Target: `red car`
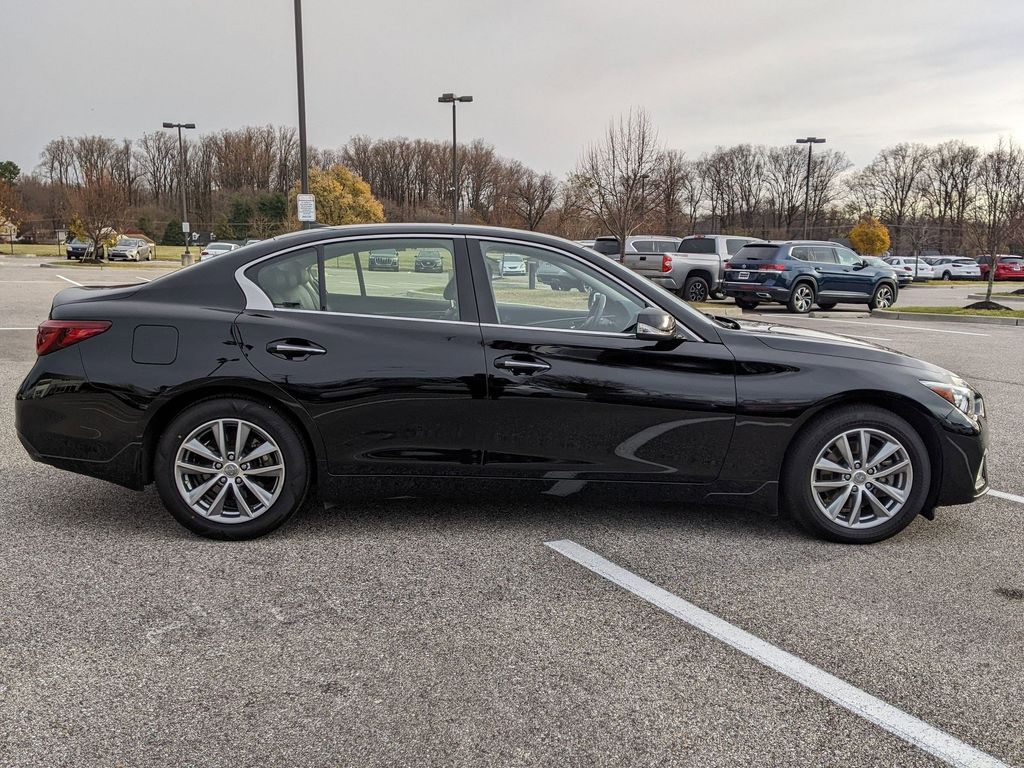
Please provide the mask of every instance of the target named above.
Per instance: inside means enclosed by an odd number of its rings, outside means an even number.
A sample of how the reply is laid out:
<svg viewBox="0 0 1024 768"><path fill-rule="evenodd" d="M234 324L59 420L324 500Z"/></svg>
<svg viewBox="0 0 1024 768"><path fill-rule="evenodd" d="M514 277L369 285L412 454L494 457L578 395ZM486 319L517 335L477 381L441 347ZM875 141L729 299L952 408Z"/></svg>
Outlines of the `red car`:
<svg viewBox="0 0 1024 768"><path fill-rule="evenodd" d="M1013 255L998 255L995 270L995 280L1024 280L1024 257ZM980 256L977 260L979 265L982 280L987 280L991 262L991 256Z"/></svg>

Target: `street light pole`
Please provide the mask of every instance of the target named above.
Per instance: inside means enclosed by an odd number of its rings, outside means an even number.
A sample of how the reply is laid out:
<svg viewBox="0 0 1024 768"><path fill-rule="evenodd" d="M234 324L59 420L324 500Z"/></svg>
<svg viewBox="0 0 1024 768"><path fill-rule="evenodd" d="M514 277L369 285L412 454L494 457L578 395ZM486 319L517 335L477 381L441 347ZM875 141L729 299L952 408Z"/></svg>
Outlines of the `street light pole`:
<svg viewBox="0 0 1024 768"><path fill-rule="evenodd" d="M183 123L163 122L163 128L168 129L176 128L178 132L179 148L179 184L181 196L183 232L185 243L185 250L181 257L182 266L192 265L192 257L189 248L190 232L184 232L184 226L187 222L187 212L185 182L185 168L182 129L195 129L195 123Z"/></svg>
<svg viewBox="0 0 1024 768"><path fill-rule="evenodd" d="M825 138L811 137L796 139L796 144L801 144L805 143L808 145L807 166L805 181L805 195L804 216L803 239L808 239L809 201L809 195L810 181L812 162L812 149L814 144L827 142Z"/></svg>
<svg viewBox="0 0 1024 768"><path fill-rule="evenodd" d="M459 182L458 178L457 147L456 106L458 102L468 103L473 101L473 96L457 96L452 93L444 93L438 99L439 103L452 103L452 222L457 224L458 198Z"/></svg>
<svg viewBox="0 0 1024 768"><path fill-rule="evenodd" d="M301 0L294 0L295 36L298 103L300 171L300 190L302 194L308 194L307 145L305 106L303 46L301 8ZM311 222L303 222L303 228L309 228Z"/></svg>

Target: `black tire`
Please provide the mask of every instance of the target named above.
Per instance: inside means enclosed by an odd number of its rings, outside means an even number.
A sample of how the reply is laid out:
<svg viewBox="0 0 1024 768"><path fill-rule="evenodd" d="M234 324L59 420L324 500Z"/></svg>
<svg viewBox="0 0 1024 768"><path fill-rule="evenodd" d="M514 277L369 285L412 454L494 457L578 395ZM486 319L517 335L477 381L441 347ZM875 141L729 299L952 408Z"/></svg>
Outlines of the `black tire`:
<svg viewBox="0 0 1024 768"><path fill-rule="evenodd" d="M710 287L708 283L704 278L698 276L694 276L687 279L682 290L677 294L685 301L702 303L707 301L710 296Z"/></svg>
<svg viewBox="0 0 1024 768"><path fill-rule="evenodd" d="M813 284L807 281L802 281L794 285L791 291L790 296L786 304L787 308L791 313L802 314L808 313L815 302L815 290Z"/></svg>
<svg viewBox="0 0 1024 768"><path fill-rule="evenodd" d="M310 467L312 459L307 453L303 440L290 421L274 408L256 401L239 398L214 398L196 403L178 414L165 429L158 442L152 469L157 489L166 508L179 523L200 536L224 540L242 540L255 538L270 532L282 524L302 505L310 484ZM271 437L279 448L285 470L279 494L268 509L247 522L224 523L209 519L193 510L179 494L175 477L175 462L179 447L194 430L206 423L221 419L242 419L254 425Z"/></svg>
<svg viewBox="0 0 1024 768"><path fill-rule="evenodd" d="M819 308L826 311L829 311L833 309L837 306L837 302L827 302L823 303L819 302L818 305Z"/></svg>
<svg viewBox="0 0 1024 768"><path fill-rule="evenodd" d="M711 298L717 300L723 300L727 298L723 290L719 290L712 291Z"/></svg>
<svg viewBox="0 0 1024 768"><path fill-rule="evenodd" d="M923 509L931 483L931 461L924 443L912 425L891 411L872 406L841 406L819 416L805 427L793 441L782 474L782 507L807 531L819 537L842 543L872 543L891 537L910 524ZM820 451L836 437L851 429L878 429L894 437L905 447L913 472L913 484L902 508L890 517L879 517L883 522L868 528L852 528L833 521L819 508L811 488L812 467Z"/></svg>
<svg viewBox="0 0 1024 768"><path fill-rule="evenodd" d="M946 281L950 281L952 280L952 276L950 272L949 271L945 271L942 275L942 280Z"/></svg>
<svg viewBox="0 0 1024 768"><path fill-rule="evenodd" d="M742 309L747 310L751 310L755 309L759 306L759 302L745 299L741 298L735 298L736 305Z"/></svg>
<svg viewBox="0 0 1024 768"><path fill-rule="evenodd" d="M895 302L897 297L897 290L889 283L883 282L876 287L868 306L873 310L880 309L885 309L892 306Z"/></svg>

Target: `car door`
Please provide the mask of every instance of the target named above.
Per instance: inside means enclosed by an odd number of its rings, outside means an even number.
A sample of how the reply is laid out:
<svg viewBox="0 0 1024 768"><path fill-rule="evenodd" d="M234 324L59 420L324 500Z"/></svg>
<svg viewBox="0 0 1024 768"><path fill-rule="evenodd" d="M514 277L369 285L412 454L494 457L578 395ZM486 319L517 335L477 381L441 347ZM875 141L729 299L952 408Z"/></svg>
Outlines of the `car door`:
<svg viewBox="0 0 1024 768"><path fill-rule="evenodd" d="M873 291L877 275L875 270L869 266L864 266L864 260L853 251L841 246L835 246L834 251L841 270L837 275L839 282L838 293L845 297L870 297Z"/></svg>
<svg viewBox="0 0 1024 768"><path fill-rule="evenodd" d="M484 451L484 470L488 476L528 478L706 483L716 479L733 434L735 398L734 359L724 345L706 342L691 334L671 342L641 341L634 334L637 312L652 303L610 274L578 256L544 246L511 241L469 238L487 368L489 430ZM557 269L573 274L584 290L557 292L540 283L535 289L503 285L486 279L484 265L490 252L516 252L546 271Z"/></svg>
<svg viewBox="0 0 1024 768"><path fill-rule="evenodd" d="M844 295L845 277L851 267L840 264L835 253L835 249L829 246L816 246L809 246L810 254L810 262L815 272L818 285L818 297L827 299L840 298Z"/></svg>
<svg viewBox="0 0 1024 768"><path fill-rule="evenodd" d="M485 393L480 331L462 237L404 237L383 239L343 239L305 247L256 262L244 271L248 307L235 321L243 350L254 368L301 404L319 429L331 475L475 474L480 470ZM389 248L399 252L399 271L368 271L370 251ZM442 272L415 273L415 254L423 247L442 253Z"/></svg>

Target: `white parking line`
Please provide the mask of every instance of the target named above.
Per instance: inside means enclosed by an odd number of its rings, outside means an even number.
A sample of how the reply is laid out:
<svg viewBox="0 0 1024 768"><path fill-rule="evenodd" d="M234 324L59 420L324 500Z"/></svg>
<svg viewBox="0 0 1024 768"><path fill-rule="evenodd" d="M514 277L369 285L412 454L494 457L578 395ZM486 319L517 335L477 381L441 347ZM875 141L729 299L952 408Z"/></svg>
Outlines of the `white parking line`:
<svg viewBox="0 0 1024 768"><path fill-rule="evenodd" d="M907 713L709 613L625 569L570 540L545 542L552 549L672 615L797 682L944 761L958 767L1007 767L1004 763Z"/></svg>
<svg viewBox="0 0 1024 768"><path fill-rule="evenodd" d="M887 327L913 331L930 332L985 337L989 337L991 334L983 333L930 328L916 326L909 323L899 324L876 322L869 322L849 320L842 320L831 318L812 318L796 315L792 315L783 318L787 320L806 320L859 325L863 327ZM762 317L767 317L767 315L762 315Z"/></svg>
<svg viewBox="0 0 1024 768"><path fill-rule="evenodd" d="M0 327L0 331L34 331L38 330L37 327Z"/></svg>
<svg viewBox="0 0 1024 768"><path fill-rule="evenodd" d="M147 283L150 282L150 279L135 275L135 279L137 279Z"/></svg>
<svg viewBox="0 0 1024 768"><path fill-rule="evenodd" d="M844 335L849 337L856 338L872 340L891 341L891 338L883 337L870 336L866 335L849 333L845 333Z"/></svg>
<svg viewBox="0 0 1024 768"><path fill-rule="evenodd" d="M63 280L76 286L82 287L83 284L77 282L61 275L54 275Z"/></svg>
<svg viewBox="0 0 1024 768"><path fill-rule="evenodd" d="M1018 503L1024 504L1024 496L1017 495L1013 494L990 489L987 494L1003 499L1004 499Z"/></svg>

